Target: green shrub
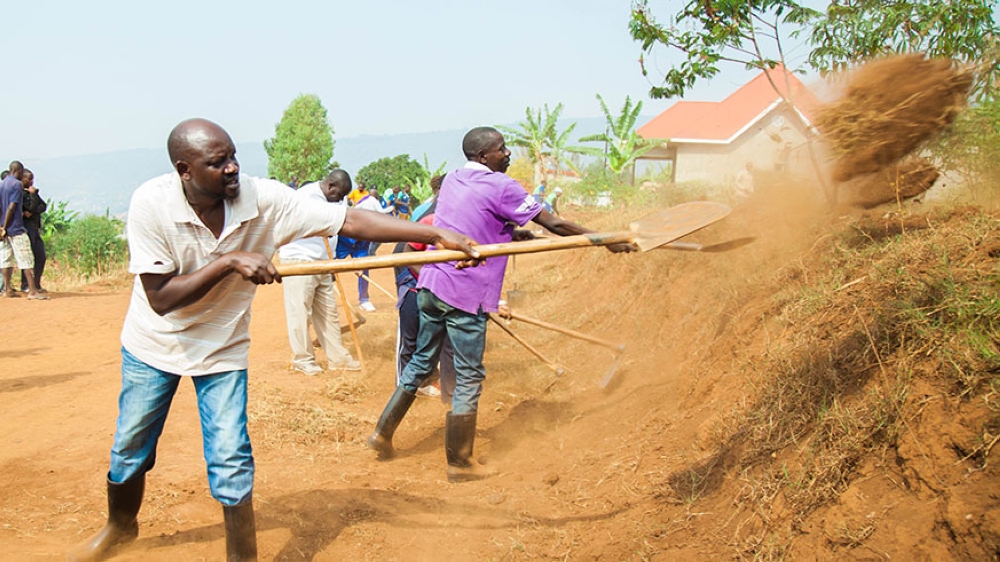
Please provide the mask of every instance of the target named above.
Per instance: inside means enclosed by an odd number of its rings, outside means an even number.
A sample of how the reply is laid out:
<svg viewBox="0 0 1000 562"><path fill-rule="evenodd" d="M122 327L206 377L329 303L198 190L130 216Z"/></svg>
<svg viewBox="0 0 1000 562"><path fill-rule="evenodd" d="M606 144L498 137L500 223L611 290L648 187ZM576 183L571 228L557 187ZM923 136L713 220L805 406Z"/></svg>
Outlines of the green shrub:
<svg viewBox="0 0 1000 562"><path fill-rule="evenodd" d="M124 224L121 220L108 216L87 215L71 222L65 232L53 236L50 251L55 259L71 267L86 277L103 275L115 268L120 268L127 260L127 244L123 236Z"/></svg>

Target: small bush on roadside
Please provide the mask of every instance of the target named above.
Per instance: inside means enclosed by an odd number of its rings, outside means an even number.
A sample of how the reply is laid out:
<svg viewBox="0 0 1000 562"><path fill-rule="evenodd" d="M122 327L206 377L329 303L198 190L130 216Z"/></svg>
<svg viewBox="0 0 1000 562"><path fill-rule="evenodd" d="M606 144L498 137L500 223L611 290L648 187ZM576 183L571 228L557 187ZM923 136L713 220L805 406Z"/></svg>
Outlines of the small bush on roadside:
<svg viewBox="0 0 1000 562"><path fill-rule="evenodd" d="M102 216L89 215L82 218L72 221L64 233L52 237L50 251L54 260L68 266L86 278L103 276L116 269L120 269L127 260L127 244L123 236L124 224L121 220L106 215Z"/></svg>

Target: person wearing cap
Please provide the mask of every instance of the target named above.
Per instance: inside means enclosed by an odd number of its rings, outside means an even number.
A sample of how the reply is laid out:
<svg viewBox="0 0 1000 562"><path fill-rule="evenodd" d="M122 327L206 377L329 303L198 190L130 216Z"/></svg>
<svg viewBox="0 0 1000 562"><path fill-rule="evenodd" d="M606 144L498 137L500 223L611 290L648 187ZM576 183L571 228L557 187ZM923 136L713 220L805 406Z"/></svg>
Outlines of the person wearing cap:
<svg viewBox="0 0 1000 562"><path fill-rule="evenodd" d="M543 206L545 210L555 216L562 216L558 209L558 201L563 191L561 187L556 187L546 198Z"/></svg>

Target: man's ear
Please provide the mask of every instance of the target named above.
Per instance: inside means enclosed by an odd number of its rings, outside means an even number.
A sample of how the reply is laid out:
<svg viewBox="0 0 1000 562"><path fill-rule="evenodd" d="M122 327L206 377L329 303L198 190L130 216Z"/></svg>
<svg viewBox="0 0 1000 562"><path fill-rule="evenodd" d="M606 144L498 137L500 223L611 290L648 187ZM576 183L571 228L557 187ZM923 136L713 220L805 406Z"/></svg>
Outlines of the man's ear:
<svg viewBox="0 0 1000 562"><path fill-rule="evenodd" d="M183 161L179 160L175 162L174 166L176 170L183 180L187 181L190 180L190 172L189 165Z"/></svg>

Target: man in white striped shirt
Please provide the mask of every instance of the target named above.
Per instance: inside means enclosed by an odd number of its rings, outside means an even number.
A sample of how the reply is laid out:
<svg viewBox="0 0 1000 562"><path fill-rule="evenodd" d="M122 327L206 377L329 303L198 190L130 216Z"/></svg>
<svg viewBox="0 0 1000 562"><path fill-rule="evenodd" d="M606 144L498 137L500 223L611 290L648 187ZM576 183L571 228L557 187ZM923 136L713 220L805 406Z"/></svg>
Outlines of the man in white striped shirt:
<svg viewBox="0 0 1000 562"><path fill-rule="evenodd" d="M471 239L448 230L393 219L380 214L329 205L315 205L277 181L240 176L234 143L223 128L205 119L191 119L176 125L168 138L168 152L175 172L148 181L134 192L127 220L131 273L136 274L131 301L122 332L122 381L118 417L107 482L108 522L96 535L69 553L70 560L98 560L109 556L113 548L136 539L146 473L154 467L157 446L173 396L182 378L190 377L196 390L211 494L223 505L228 560L256 560L257 555L252 495L254 467L246 415L250 306L256 286L282 280L271 260L276 248L298 238L339 234L378 241L421 241L466 252L470 257L459 266L475 266L479 260Z"/></svg>

